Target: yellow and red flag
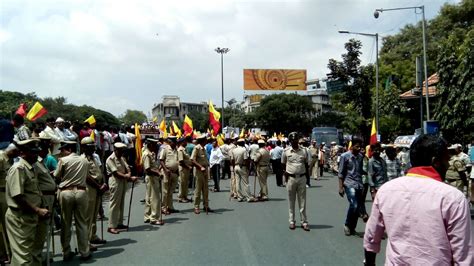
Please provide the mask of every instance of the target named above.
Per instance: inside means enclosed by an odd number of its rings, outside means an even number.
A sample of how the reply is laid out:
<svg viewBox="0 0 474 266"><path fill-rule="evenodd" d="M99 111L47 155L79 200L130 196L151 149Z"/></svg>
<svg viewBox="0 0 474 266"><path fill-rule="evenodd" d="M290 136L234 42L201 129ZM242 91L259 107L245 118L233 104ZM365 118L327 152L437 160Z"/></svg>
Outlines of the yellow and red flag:
<svg viewBox="0 0 474 266"><path fill-rule="evenodd" d="M377 143L377 135L376 126L375 122L376 124L375 118L373 118L371 132L369 144L371 145Z"/></svg>
<svg viewBox="0 0 474 266"><path fill-rule="evenodd" d="M179 138L180 138L182 134L181 131L174 121L172 121L172 131L176 137L177 136Z"/></svg>
<svg viewBox="0 0 474 266"><path fill-rule="evenodd" d="M209 102L209 122L213 129L216 134L220 131L220 129L221 125L219 121L221 116L219 112L216 109L215 111L214 104L213 106L211 99Z"/></svg>
<svg viewBox="0 0 474 266"><path fill-rule="evenodd" d="M220 146L224 145L225 141L224 143L224 137L222 133L217 136L217 140L218 146Z"/></svg>
<svg viewBox="0 0 474 266"><path fill-rule="evenodd" d="M92 115L83 122L86 122L90 124L88 125L94 125L96 124L96 120L94 116L95 115Z"/></svg>
<svg viewBox="0 0 474 266"><path fill-rule="evenodd" d="M31 121L35 121L37 119L41 117L47 113L47 110L38 102L36 102L30 110L26 116L27 119Z"/></svg>
<svg viewBox="0 0 474 266"><path fill-rule="evenodd" d="M95 141L95 132L93 129L90 134L90 138Z"/></svg>
<svg viewBox="0 0 474 266"><path fill-rule="evenodd" d="M185 136L187 136L192 135L193 131L193 124L191 119L186 115L185 116L183 124L183 128Z"/></svg>
<svg viewBox="0 0 474 266"><path fill-rule="evenodd" d="M142 142L139 124L135 123L135 128L134 126L135 132L135 137L136 135L135 143L135 147L136 157L135 161L137 172L140 173L142 169Z"/></svg>
<svg viewBox="0 0 474 266"><path fill-rule="evenodd" d="M245 128L242 128L241 132L240 130L239 138L244 138L245 134Z"/></svg>
<svg viewBox="0 0 474 266"><path fill-rule="evenodd" d="M159 127L159 128L163 133L167 133L166 123L164 119L163 119L160 124Z"/></svg>

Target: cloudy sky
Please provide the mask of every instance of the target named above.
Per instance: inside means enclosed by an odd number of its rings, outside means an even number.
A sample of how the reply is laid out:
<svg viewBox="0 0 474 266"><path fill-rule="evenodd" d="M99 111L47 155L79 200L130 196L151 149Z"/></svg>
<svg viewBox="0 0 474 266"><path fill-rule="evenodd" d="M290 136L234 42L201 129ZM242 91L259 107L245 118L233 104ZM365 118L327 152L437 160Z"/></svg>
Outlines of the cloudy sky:
<svg viewBox="0 0 474 266"><path fill-rule="evenodd" d="M199 0L180 1L80 0L34 0L1 0L0 8L0 89L24 92L34 92L41 97L66 97L68 102L80 105L88 104L120 116L126 109L143 110L147 115L155 103L160 102L163 95L179 95L183 101L196 102L211 100L220 104L220 57L214 50L218 46L231 48L230 52L224 56L225 99L235 98L240 101L244 95L242 74L244 68L288 68L307 69L308 78L323 78L328 71L326 66L330 58L339 59L344 50L343 45L351 36L337 33L338 29L372 33L378 32L382 36L394 34L407 23L413 23L421 19L421 14L417 14L412 10L383 13L377 21L373 16L374 9L419 5L425 5L427 19L434 17L446 1L438 0L317 0L299 1L281 0L211 1ZM370 63L375 61L374 40L367 37L359 37L364 46L363 63Z"/></svg>

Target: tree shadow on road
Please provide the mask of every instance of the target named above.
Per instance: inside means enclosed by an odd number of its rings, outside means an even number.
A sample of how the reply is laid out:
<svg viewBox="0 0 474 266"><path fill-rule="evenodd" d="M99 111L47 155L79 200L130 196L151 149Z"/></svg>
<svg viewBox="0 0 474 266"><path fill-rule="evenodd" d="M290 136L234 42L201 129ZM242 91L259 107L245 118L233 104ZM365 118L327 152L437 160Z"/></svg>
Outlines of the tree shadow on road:
<svg viewBox="0 0 474 266"><path fill-rule="evenodd" d="M329 229L334 227L330 225L318 225L310 224L310 229Z"/></svg>
<svg viewBox="0 0 474 266"><path fill-rule="evenodd" d="M137 226L134 226L129 228L130 233L131 232L142 231L154 231L158 230L158 227L151 225L141 225Z"/></svg>
<svg viewBox="0 0 474 266"><path fill-rule="evenodd" d="M130 244L137 243L137 241L129 238L121 238L123 239L119 239L108 241L107 242L105 245L99 246L98 251L102 250L101 247L107 248L112 247L122 246Z"/></svg>
<svg viewBox="0 0 474 266"><path fill-rule="evenodd" d="M189 220L189 218L172 217L170 218L168 218L164 219L165 225L168 224L179 224L182 222L180 221Z"/></svg>

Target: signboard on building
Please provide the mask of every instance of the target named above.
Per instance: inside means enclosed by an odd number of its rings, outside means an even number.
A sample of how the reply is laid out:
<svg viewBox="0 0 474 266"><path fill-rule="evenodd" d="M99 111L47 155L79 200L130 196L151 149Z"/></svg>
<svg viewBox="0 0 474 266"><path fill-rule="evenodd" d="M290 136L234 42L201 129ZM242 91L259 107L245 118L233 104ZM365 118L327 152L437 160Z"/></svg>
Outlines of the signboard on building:
<svg viewBox="0 0 474 266"><path fill-rule="evenodd" d="M342 91L346 83L343 82L338 80L333 80L335 81L328 81L326 82L327 92L329 94L336 93Z"/></svg>
<svg viewBox="0 0 474 266"><path fill-rule="evenodd" d="M244 81L244 90L306 90L306 70L298 69L244 69L243 73Z"/></svg>
<svg viewBox="0 0 474 266"><path fill-rule="evenodd" d="M256 103L260 103L264 96L265 95L259 94L253 94L255 95L251 95L247 96L249 97L249 103L251 104Z"/></svg>

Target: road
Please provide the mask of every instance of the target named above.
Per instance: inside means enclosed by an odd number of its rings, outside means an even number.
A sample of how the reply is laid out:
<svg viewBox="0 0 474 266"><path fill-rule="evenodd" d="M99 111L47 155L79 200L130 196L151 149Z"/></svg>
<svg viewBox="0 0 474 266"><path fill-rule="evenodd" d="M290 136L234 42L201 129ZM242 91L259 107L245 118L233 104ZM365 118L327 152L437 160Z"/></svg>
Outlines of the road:
<svg viewBox="0 0 474 266"><path fill-rule="evenodd" d="M143 204L139 201L144 198L145 185L141 182L135 186L130 230L114 236L104 231L104 236L108 243L92 254L93 258L86 263L101 265L278 265L361 265L363 260L362 238L358 236L344 236L343 224L348 203L346 198L342 199L337 192L337 178L326 173L320 181L312 180L312 187L307 189L307 211L312 231L307 232L298 227L293 231L288 229L288 204L286 188L276 187L274 175L269 176L269 187L270 201L254 203L239 202L235 200L229 201L229 180L221 180L221 192L209 192L210 206L216 211L207 215L203 211L200 215L193 214L193 204L175 202L175 207L182 212L164 217L165 225L155 226L143 223ZM70 262L63 264L60 252L59 234L55 236L56 249L55 264L75 265L81 263L77 257ZM383 265L385 242L382 251L377 258L377 264ZM364 224L360 219L356 231L364 232ZM371 203L369 200L366 204L369 212ZM126 199L128 208L129 193L127 193ZM252 186L254 178L252 175L251 180ZM104 223L105 231L108 224ZM213 181L209 181L210 188ZM74 239L71 246L75 246ZM100 233L100 221L98 227Z"/></svg>

